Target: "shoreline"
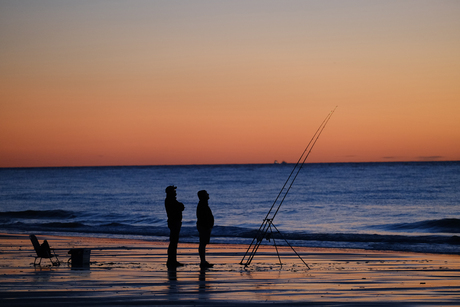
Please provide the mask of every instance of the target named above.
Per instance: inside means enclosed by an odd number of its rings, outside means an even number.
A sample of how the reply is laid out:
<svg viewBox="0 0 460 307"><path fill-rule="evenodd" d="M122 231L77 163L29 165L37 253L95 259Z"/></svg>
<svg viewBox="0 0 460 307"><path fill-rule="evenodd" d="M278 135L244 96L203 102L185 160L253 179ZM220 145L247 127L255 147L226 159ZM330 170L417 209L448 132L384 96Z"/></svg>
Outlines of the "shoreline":
<svg viewBox="0 0 460 307"><path fill-rule="evenodd" d="M156 305L195 306L228 305L256 306L269 303L276 306L301 305L307 303L312 306L372 306L379 305L416 306L460 306L460 256L448 254L428 254L405 252L358 250L352 249L295 247L296 252L309 265L309 270L289 247L278 247L282 263L281 267L274 246L262 244L251 264L246 267L239 264L248 245L227 244L209 244L207 250L207 260L216 266L204 271L199 268L198 243L179 243L178 260L186 265L175 270L168 270L165 264L168 242L148 241L136 239L114 239L110 238L58 236L36 234L40 242L46 239L59 256L62 264L58 267L50 266L49 259L43 259L40 267L33 267L35 253L27 235L2 232L0 236L0 301L3 306L42 306L52 303L62 305ZM70 248L91 248L90 265L84 268L72 268L67 262Z"/></svg>

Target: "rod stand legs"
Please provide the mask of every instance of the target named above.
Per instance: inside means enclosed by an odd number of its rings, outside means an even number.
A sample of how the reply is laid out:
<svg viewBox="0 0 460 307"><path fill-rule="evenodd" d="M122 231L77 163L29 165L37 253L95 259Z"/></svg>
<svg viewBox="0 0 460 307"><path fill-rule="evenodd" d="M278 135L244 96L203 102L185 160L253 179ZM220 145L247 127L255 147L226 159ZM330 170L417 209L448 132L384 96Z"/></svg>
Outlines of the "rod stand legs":
<svg viewBox="0 0 460 307"><path fill-rule="evenodd" d="M276 242L274 234L274 229L279 235L294 252L298 257L305 265L309 270L310 268L308 265L295 250L281 233L278 229L273 223L273 219L265 219L262 225L245 254L240 264L246 266L250 264L263 240L264 239L269 241L273 240L273 241L280 264L282 267L282 262ZM246 262L244 261L247 256Z"/></svg>

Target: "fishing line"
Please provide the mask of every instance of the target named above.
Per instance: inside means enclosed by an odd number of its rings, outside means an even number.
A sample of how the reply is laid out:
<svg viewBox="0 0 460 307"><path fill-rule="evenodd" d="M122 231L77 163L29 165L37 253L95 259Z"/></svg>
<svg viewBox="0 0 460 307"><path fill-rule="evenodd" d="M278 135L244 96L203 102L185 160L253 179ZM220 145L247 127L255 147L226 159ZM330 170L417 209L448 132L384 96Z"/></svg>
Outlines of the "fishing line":
<svg viewBox="0 0 460 307"><path fill-rule="evenodd" d="M279 231L273 223L273 220L279 211L279 210L305 162L330 119L337 107L337 105L326 117L318 128L301 155L280 191L264 219L255 236L248 248L240 263L241 264L246 266L250 264L261 243L264 238L270 239L270 236L267 236L268 231L272 232L272 225L278 233L282 236ZM282 194L296 170L297 171L287 189L276 210L270 218L269 217L278 200ZM297 255L304 263L308 268L308 266L292 247L287 240L283 238L286 242ZM247 255L248 257L245 264L244 262ZM276 249L276 242L275 247Z"/></svg>
<svg viewBox="0 0 460 307"><path fill-rule="evenodd" d="M323 131L329 120L337 107L335 107L328 115L316 132L314 136L307 146L307 147L304 152L301 156L299 160L300 161L302 157L305 153L310 145L313 139L314 139L314 141L299 167L296 174L291 182L291 183L279 205L276 211L272 217L272 219L275 217L279 210L287 195L290 190L300 171L305 163L306 160L310 154L313 148ZM290 173L292 174L294 172L295 168L299 162L298 161L292 172ZM289 181L290 176L292 175L290 175L288 179ZM285 184L286 185L287 181ZM283 188L284 190L284 185Z"/></svg>

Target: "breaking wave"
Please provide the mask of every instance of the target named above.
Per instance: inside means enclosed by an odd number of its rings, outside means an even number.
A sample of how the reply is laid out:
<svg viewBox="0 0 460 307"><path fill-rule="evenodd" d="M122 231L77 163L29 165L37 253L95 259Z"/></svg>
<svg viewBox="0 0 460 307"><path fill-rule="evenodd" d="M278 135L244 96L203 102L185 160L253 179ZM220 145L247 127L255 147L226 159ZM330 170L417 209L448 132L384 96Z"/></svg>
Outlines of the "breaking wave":
<svg viewBox="0 0 460 307"><path fill-rule="evenodd" d="M294 246L319 247L354 248L376 250L391 250L438 253L460 254L460 237L455 235L392 235L349 233L316 233L289 231L281 233L274 233L269 237L262 238L262 244L273 244L275 238L276 245L287 245L287 241ZM138 226L115 222L90 225L80 222L48 222L44 223L38 222L28 223L16 221L18 222L0 224L0 229L17 232L30 233L35 232L59 234L101 235L111 237L122 236L141 237L145 239L168 240L169 230L166 226ZM212 243L231 243L248 244L257 236L257 229L231 226L214 226L212 233ZM195 226L182 226L180 242L198 243L198 233ZM450 219L442 220L433 223L429 221L401 225L397 227L415 227L430 225L430 227L442 225L452 227ZM458 220L453 221L454 227Z"/></svg>
<svg viewBox="0 0 460 307"><path fill-rule="evenodd" d="M429 220L411 223L404 223L389 225L389 229L393 230L416 231L420 232L424 230L431 233L460 233L460 219L452 218L444 218L446 219Z"/></svg>

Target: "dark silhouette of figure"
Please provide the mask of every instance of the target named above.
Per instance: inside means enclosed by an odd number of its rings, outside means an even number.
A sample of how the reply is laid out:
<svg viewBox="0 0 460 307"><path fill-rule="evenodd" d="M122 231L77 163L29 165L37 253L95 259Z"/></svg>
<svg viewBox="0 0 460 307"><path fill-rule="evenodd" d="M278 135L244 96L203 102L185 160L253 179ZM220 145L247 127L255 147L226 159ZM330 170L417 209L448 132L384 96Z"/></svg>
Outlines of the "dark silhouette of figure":
<svg viewBox="0 0 460 307"><path fill-rule="evenodd" d="M197 230L198 228L200 242L199 245L200 267L203 268L209 268L214 266L206 261L206 246L210 241L211 232L214 225L214 218L211 210L208 204L209 195L206 190L202 190L197 193L199 200L196 212L197 218Z"/></svg>
<svg viewBox="0 0 460 307"><path fill-rule="evenodd" d="M168 227L170 230L170 241L168 249L168 256L167 265L169 268L173 268L184 265L177 261L177 248L179 239L179 235L182 223L182 212L185 208L183 204L176 199L176 186L168 186L165 191L166 192L165 207L167 213L168 221Z"/></svg>

